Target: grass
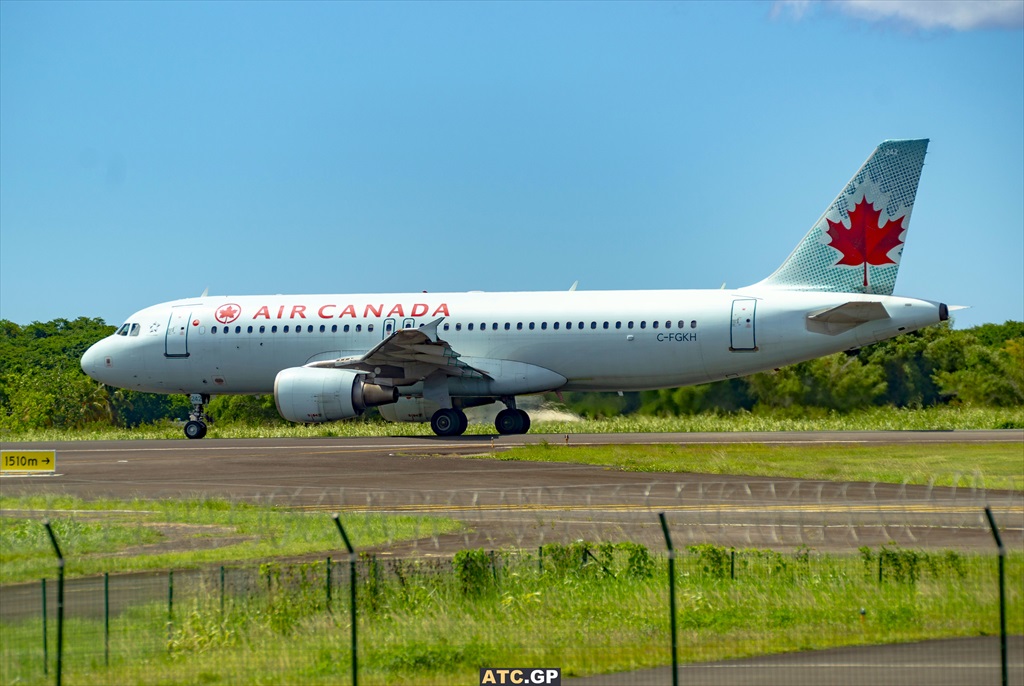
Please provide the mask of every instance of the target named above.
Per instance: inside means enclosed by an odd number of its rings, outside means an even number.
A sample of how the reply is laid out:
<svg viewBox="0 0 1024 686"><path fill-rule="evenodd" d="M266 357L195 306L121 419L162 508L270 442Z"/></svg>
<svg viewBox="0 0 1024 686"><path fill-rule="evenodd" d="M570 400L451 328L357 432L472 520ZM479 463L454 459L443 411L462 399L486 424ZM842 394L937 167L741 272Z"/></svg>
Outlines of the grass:
<svg viewBox="0 0 1024 686"><path fill-rule="evenodd" d="M1019 443L966 444L962 443L891 445L821 444L714 444L578 446L544 443L511 448L499 453L478 455L473 457L529 461L592 464L623 471L644 472L719 474L845 482L878 482L1024 491L1024 447Z"/></svg>
<svg viewBox="0 0 1024 686"><path fill-rule="evenodd" d="M542 572L535 557L510 550L497 554L495 568L441 567L435 562L363 561L359 576L360 683L372 684L429 684L474 683L480 666L560 666L565 676L624 671L668 664L670 644L666 561L633 547L593 546L596 561L581 566L578 545L547 548ZM862 557L739 551L734 580L712 561L729 553L709 545L682 550L676 565L680 658L685 663L799 650L991 634L998 631L998 595L994 556L887 551L904 559L904 573L878 582L873 551ZM65 679L76 684L139 683L184 684L219 683L348 683L350 666L347 596L339 591L333 609L326 607L322 578L296 572L272 593L232 595L223 608L213 588L177 603L170 624L166 602L136 606L112 619L111 666L104 666L102 620L73 619L66 631ZM39 621L1 625L0 680L4 683L48 683L41 669ZM1024 555L1012 553L1006 562L1010 633L1024 633ZM347 579L337 574L338 590L347 589ZM487 560L486 555L467 555L464 561ZM905 573L912 559L916 572Z"/></svg>
<svg viewBox="0 0 1024 686"><path fill-rule="evenodd" d="M962 406L944 406L920 409L875 408L844 414L832 412L802 417L788 417L777 414L740 412L732 414L708 414L674 417L656 417L633 415L604 419L579 419L568 421L535 421L531 432L537 434L684 432L817 431L896 430L937 431L1024 428L1024 408L997 408ZM361 418L318 425L211 425L207 438L304 438L432 435L428 423L395 423ZM170 422L131 429L94 427L77 431L51 429L3 435L4 443L94 440L127 440L184 439L181 427ZM466 433L472 435L487 435L496 433L492 424L471 423Z"/></svg>
<svg viewBox="0 0 1024 686"><path fill-rule="evenodd" d="M55 557L42 521L49 518L67 561L66 573L69 577L157 569L190 569L215 564L336 553L344 548L334 524L326 512L303 512L269 506L209 498L178 500L89 501L60 495L42 495L27 497L0 497L0 582L7 584L38 579L54 572ZM434 517L365 514L342 520L356 549L456 531L462 526L454 520Z"/></svg>

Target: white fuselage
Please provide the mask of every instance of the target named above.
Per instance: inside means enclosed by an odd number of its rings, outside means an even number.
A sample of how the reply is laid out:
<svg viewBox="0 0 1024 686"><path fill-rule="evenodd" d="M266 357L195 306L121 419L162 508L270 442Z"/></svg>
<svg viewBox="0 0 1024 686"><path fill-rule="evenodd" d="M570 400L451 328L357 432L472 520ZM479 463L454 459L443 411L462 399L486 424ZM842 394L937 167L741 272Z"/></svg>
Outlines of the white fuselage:
<svg viewBox="0 0 1024 686"><path fill-rule="evenodd" d="M246 394L273 393L275 376L283 370L316 362L361 355L395 331L416 328L441 318L436 335L469 364L479 361L490 371L508 361L548 370L566 381L555 387L538 388L535 380L504 379L500 395L556 390L621 391L671 387L708 382L774 368L867 344L941 321L939 303L891 296L773 290L751 288L734 290L591 291L202 297L160 304L137 312L119 332L92 346L82 360L83 369L95 379L114 386L156 393ZM808 325L807 316L848 302L881 302L889 318L863 323L837 334L820 333ZM451 397L487 394L480 387L449 380Z"/></svg>

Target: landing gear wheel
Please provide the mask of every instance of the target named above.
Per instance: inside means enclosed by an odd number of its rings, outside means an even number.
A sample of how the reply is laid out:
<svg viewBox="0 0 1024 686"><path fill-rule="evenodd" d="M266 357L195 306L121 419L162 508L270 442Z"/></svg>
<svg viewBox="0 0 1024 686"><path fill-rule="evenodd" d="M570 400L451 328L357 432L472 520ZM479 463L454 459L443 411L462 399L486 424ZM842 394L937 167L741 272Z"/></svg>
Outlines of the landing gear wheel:
<svg viewBox="0 0 1024 686"><path fill-rule="evenodd" d="M531 425L531 420L528 414L524 410L518 409L515 411L520 415L521 423L521 427L518 433L522 434L526 434L529 430Z"/></svg>
<svg viewBox="0 0 1024 686"><path fill-rule="evenodd" d="M206 424L200 421L193 420L186 423L184 427L185 436L189 439L200 439L206 436L207 430Z"/></svg>
<svg viewBox="0 0 1024 686"><path fill-rule="evenodd" d="M459 410L452 408L443 408L436 411L431 418L431 427L435 434L439 436L457 436L462 434L467 429L468 421L464 413Z"/></svg>
<svg viewBox="0 0 1024 686"><path fill-rule="evenodd" d="M499 412L495 420L495 426L499 434L507 435L514 434L523 434L527 433L531 425L531 421L529 415L523 410L509 408Z"/></svg>
<svg viewBox="0 0 1024 686"><path fill-rule="evenodd" d="M524 419L525 413L515 409L504 409L497 414L495 421L495 426L499 434L506 435L523 433Z"/></svg>
<svg viewBox="0 0 1024 686"><path fill-rule="evenodd" d="M184 429L185 436L189 439L200 439L206 436L207 432L207 421L211 421L205 412L205 407L210 401L210 395L206 394L190 394L190 401L192 405L192 410L189 415L189 421L185 424Z"/></svg>

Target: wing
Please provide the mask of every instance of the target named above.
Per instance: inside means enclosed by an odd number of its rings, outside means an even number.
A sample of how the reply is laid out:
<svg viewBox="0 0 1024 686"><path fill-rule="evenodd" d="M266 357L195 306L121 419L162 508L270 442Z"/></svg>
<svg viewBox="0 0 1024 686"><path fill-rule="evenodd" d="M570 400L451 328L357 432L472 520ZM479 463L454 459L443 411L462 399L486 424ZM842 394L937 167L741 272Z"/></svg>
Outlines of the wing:
<svg viewBox="0 0 1024 686"><path fill-rule="evenodd" d="M447 342L437 337L437 328L443 317L416 329L402 329L394 332L364 354L310 363L307 367L349 369L368 373L375 377L375 383L383 385L406 386L422 381L439 372L446 377L455 377L491 379L490 375L465 363Z"/></svg>

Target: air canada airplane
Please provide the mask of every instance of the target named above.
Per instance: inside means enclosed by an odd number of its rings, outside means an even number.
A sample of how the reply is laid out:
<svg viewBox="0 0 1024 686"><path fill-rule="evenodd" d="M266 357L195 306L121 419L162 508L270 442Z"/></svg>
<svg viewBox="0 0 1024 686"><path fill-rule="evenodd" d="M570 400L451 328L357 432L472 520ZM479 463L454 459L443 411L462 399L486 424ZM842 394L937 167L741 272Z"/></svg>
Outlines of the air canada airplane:
<svg viewBox="0 0 1024 686"><path fill-rule="evenodd" d="M768 370L876 342L949 319L945 303L892 296L927 146L928 140L892 140L881 143L777 270L762 281L740 289L703 290L419 293L400 294L204 296L153 305L134 314L112 335L92 345L82 357L81 366L90 377L108 385L145 392L190 394L193 410L183 430L189 439L207 435L206 405L213 394L274 394L279 413L290 422L314 423L351 418L374 406L391 421L429 421L437 436L457 436L467 430L466 408L497 402L506 405L494 422L499 434L527 433L530 417L516 406L516 396L559 391L631 391L699 384Z"/></svg>

